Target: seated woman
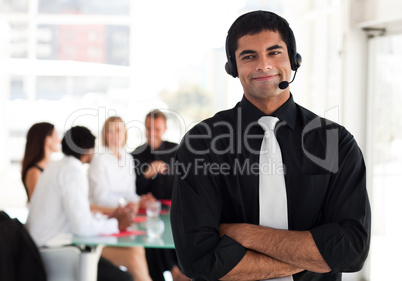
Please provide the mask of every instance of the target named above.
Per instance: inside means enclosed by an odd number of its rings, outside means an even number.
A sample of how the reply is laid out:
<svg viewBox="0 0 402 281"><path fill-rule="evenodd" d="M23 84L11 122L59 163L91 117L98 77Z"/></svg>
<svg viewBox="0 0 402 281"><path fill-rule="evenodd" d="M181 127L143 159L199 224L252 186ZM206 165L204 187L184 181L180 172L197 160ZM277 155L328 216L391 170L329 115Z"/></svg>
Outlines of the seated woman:
<svg viewBox="0 0 402 281"><path fill-rule="evenodd" d="M119 117L111 117L106 120L102 130L101 140L102 145L94 156L88 169L89 187L89 196L92 210L102 212L108 214L118 206L131 208L134 216L141 201L147 200L147 196L140 198L135 191L135 175L131 172L132 156L123 150L127 139L127 132L123 120ZM102 256L117 265L125 266L133 276L135 280L151 280L148 272L148 268L145 255L145 249L142 247L105 247L102 252Z"/></svg>
<svg viewBox="0 0 402 281"><path fill-rule="evenodd" d="M53 124L45 122L33 124L27 133L25 150L22 162L22 170L21 174L23 183L26 190L28 201L30 201L39 176L49 163L51 154L59 150L60 140Z"/></svg>

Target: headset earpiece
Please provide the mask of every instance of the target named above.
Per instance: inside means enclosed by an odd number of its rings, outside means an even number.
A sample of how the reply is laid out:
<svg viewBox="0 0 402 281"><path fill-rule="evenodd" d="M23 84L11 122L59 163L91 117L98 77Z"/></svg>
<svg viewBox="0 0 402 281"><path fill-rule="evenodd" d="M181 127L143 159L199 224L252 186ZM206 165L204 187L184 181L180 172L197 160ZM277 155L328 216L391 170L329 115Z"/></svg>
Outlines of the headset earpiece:
<svg viewBox="0 0 402 281"><path fill-rule="evenodd" d="M236 63L235 62L233 63L232 57L230 52L229 41L229 36L227 35L225 47L226 54L227 58L227 61L225 65L225 69L227 73L235 78L238 76Z"/></svg>
<svg viewBox="0 0 402 281"><path fill-rule="evenodd" d="M297 71L297 69L301 66L302 60L302 58L300 54L298 53L296 53L295 58L294 56L293 62L291 66L291 67L293 71Z"/></svg>
<svg viewBox="0 0 402 281"><path fill-rule="evenodd" d="M227 73L235 78L237 77L237 69L235 72L234 68L230 62L229 64L229 61L225 63L225 69Z"/></svg>
<svg viewBox="0 0 402 281"><path fill-rule="evenodd" d="M296 41L292 28L288 27L289 31L288 32L288 36L289 40L288 44L290 45L286 46L289 48L288 53L289 53L289 57L291 64L291 68L293 71L297 71L297 69L301 66L302 58L300 54L298 52L297 54Z"/></svg>

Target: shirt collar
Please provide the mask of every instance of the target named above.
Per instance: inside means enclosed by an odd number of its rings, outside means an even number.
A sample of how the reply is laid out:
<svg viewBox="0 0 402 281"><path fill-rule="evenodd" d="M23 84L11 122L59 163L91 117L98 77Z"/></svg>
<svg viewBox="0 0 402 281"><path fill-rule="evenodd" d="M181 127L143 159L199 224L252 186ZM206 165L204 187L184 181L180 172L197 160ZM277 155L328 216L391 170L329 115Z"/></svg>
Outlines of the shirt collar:
<svg viewBox="0 0 402 281"><path fill-rule="evenodd" d="M296 117L296 105L293 99L292 93L288 100L275 111L272 115L279 118L281 122L283 122L293 130L295 129ZM243 95L243 97L240 103L242 110L243 124L246 125L257 120L266 114L261 111L256 107Z"/></svg>
<svg viewBox="0 0 402 281"><path fill-rule="evenodd" d="M112 152L110 148L106 146L103 146L103 150L107 155L111 155L115 158L119 158L113 153L115 152ZM124 150L124 148L120 148L119 151L119 157L121 158L123 154Z"/></svg>
<svg viewBox="0 0 402 281"><path fill-rule="evenodd" d="M65 155L64 158L66 162L70 162L72 165L77 166L81 166L79 167L83 166L83 164L80 160L73 156L69 156Z"/></svg>
<svg viewBox="0 0 402 281"><path fill-rule="evenodd" d="M146 145L147 149L152 151L155 152L162 151L162 152L168 149L167 147L166 149L166 145L167 145L165 141L166 140L162 140L162 141L161 145L156 149L152 148L151 147L147 142Z"/></svg>

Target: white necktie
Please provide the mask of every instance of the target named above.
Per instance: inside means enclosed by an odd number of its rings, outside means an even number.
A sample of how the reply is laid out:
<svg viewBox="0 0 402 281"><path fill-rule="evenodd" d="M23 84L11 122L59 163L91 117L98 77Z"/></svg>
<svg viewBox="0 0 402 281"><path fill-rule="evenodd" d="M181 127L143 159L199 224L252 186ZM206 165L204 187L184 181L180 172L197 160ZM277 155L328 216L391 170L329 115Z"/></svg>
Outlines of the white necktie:
<svg viewBox="0 0 402 281"><path fill-rule="evenodd" d="M286 188L284 176L284 170L280 148L274 133L275 126L279 119L272 116L263 116L258 121L259 125L263 128L265 132L260 151L260 156L259 160L260 168L259 182L260 225L280 229L288 229L287 203ZM289 281L293 280L293 276L288 276L280 278L270 279L269 280L274 280Z"/></svg>

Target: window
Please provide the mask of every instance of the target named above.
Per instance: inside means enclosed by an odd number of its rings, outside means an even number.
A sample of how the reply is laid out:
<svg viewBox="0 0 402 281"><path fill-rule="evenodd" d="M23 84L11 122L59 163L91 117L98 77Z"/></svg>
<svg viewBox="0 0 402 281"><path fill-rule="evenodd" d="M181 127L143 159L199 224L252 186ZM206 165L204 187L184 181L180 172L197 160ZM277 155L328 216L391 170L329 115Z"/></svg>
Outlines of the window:
<svg viewBox="0 0 402 281"><path fill-rule="evenodd" d="M401 250L400 237L402 230L401 224L399 223L402 212L400 201L402 197L402 189L400 185L402 178L401 172L402 166L402 115L401 111L402 103L402 94L400 90L399 80L402 75L401 65L402 61L402 35L392 35L394 36L376 37L369 40L369 70L368 87L369 91L368 102L367 138L368 148L367 166L368 170L368 180L371 191L372 219L372 238L370 254L371 258L370 269L371 280L393 280L398 273Z"/></svg>

